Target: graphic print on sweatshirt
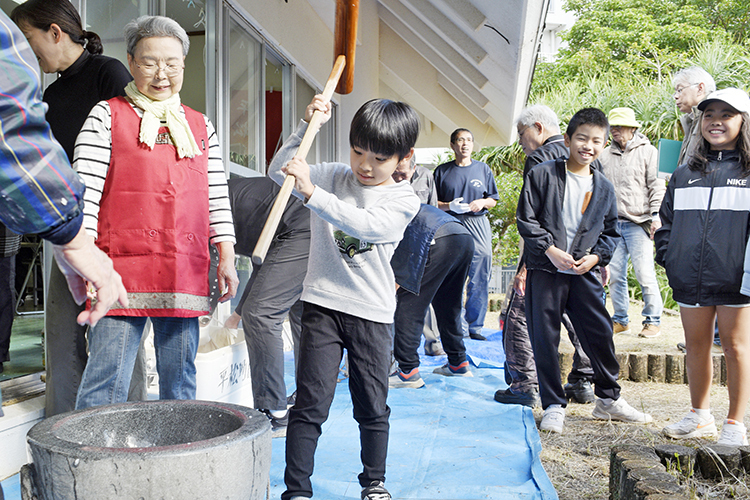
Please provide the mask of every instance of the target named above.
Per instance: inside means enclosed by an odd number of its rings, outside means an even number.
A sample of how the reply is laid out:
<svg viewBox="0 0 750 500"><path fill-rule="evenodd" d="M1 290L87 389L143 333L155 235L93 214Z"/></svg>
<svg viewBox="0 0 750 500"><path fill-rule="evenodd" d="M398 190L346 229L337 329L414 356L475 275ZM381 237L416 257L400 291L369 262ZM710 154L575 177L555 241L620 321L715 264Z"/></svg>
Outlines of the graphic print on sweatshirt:
<svg viewBox="0 0 750 500"><path fill-rule="evenodd" d="M350 259L354 258L355 255L369 251L372 249L372 243L364 242L356 238L348 235L344 232L340 230L336 230L333 234L336 243L341 253L345 255Z"/></svg>

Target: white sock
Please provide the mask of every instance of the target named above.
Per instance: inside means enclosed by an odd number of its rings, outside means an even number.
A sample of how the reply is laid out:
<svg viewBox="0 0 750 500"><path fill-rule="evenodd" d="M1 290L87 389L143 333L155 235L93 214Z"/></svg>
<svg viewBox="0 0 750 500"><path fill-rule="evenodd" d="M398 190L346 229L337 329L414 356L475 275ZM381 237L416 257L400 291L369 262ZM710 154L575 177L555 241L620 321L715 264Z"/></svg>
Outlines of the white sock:
<svg viewBox="0 0 750 500"><path fill-rule="evenodd" d="M283 418L287 415L288 410L284 409L286 410L270 410L270 412L269 412L273 417L278 419Z"/></svg>
<svg viewBox="0 0 750 500"><path fill-rule="evenodd" d="M556 408L565 409L559 404L550 404L545 410L545 411L549 409Z"/></svg>
<svg viewBox="0 0 750 500"><path fill-rule="evenodd" d="M600 398L600 401L604 404L608 406L612 404L615 400L614 400L611 398Z"/></svg>
<svg viewBox="0 0 750 500"><path fill-rule="evenodd" d="M724 423L724 426L734 426L739 430L743 432L746 432L746 428L744 424L742 422L730 419L726 419Z"/></svg>
<svg viewBox="0 0 750 500"><path fill-rule="evenodd" d="M693 411L700 417L701 421L709 421L711 416L710 409L704 409L692 408Z"/></svg>

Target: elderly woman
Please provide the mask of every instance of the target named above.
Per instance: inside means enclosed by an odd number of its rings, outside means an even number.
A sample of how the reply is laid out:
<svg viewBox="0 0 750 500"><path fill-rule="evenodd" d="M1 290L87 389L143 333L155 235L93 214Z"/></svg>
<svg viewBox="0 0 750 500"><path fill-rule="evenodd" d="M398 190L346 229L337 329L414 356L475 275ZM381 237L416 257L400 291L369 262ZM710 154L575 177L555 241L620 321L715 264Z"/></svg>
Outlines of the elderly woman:
<svg viewBox="0 0 750 500"><path fill-rule="evenodd" d="M218 283L225 292L220 301L234 297L238 281L234 267L234 230L219 143L212 125L206 116L181 104L179 94L183 82L184 60L190 44L186 33L172 18L144 16L125 25L128 64L135 80L126 87L127 96L100 102L93 108L76 141L74 165L86 183L84 225L99 247L111 257L128 291L129 307L113 309L89 333L90 358L82 378L75 407L80 408L125 401L138 346L148 317L153 322L160 399L195 399L195 360L199 337L198 317L209 311L209 240L219 251Z"/></svg>

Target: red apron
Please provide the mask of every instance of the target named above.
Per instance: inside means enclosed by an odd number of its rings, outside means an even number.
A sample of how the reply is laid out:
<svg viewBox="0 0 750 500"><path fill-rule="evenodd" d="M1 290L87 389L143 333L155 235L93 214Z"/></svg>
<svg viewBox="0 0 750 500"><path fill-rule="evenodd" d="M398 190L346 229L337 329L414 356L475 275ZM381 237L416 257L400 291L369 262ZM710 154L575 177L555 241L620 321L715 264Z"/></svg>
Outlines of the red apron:
<svg viewBox="0 0 750 500"><path fill-rule="evenodd" d="M108 315L128 316L193 317L207 314L209 305L208 274L209 270L208 141L204 118L202 114L183 105L187 120L202 154L193 158L179 158L165 127L161 127L153 151L139 141L140 118L130 104L122 96L109 100L112 119L112 147L111 158L100 204L97 245L113 260L115 270L121 275L130 301L129 308L109 310Z"/></svg>

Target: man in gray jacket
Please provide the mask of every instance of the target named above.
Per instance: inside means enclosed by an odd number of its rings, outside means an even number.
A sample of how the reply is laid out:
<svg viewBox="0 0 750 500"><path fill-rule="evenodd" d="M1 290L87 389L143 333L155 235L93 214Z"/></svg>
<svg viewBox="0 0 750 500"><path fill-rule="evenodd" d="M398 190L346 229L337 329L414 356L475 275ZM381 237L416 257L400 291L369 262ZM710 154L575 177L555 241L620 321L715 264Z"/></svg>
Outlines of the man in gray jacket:
<svg viewBox="0 0 750 500"><path fill-rule="evenodd" d="M654 233L661 225L658 214L665 191L665 181L658 177L658 152L645 135L637 131L640 126L631 107L612 108L608 116L613 141L600 155L604 175L614 184L618 207L618 230L622 236L619 241L610 263L610 290L614 311L614 333L630 333L628 313L629 301L627 274L628 256L632 262L636 277L641 287L644 303L641 337L652 338L660 334L660 320L663 304L655 273L652 241Z"/></svg>

